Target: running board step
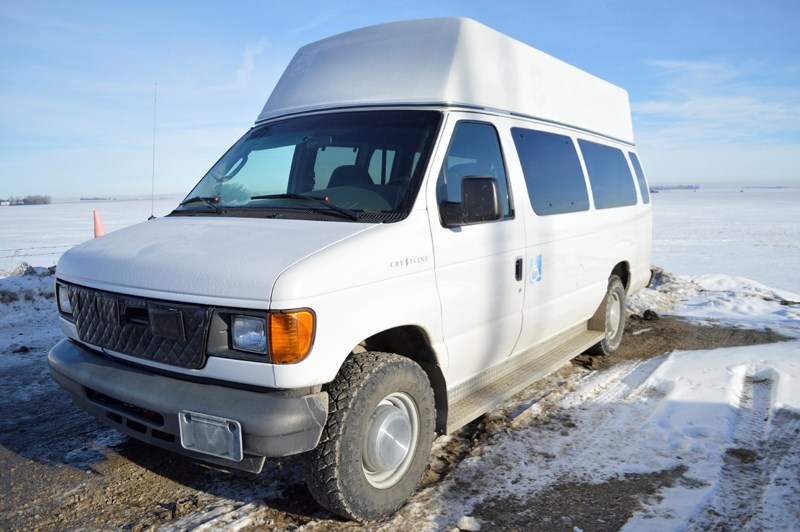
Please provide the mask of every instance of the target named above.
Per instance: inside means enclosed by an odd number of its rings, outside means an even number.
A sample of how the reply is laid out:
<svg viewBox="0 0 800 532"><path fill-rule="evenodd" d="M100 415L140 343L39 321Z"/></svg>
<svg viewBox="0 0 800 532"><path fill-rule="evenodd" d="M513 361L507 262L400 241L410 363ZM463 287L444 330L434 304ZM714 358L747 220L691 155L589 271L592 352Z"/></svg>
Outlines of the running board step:
<svg viewBox="0 0 800 532"><path fill-rule="evenodd" d="M605 332L588 330L587 324L583 323L555 337L488 369L480 374L448 391L448 402L450 406L448 412L447 434L453 432L511 397L531 384L556 370L573 358L602 340Z"/></svg>

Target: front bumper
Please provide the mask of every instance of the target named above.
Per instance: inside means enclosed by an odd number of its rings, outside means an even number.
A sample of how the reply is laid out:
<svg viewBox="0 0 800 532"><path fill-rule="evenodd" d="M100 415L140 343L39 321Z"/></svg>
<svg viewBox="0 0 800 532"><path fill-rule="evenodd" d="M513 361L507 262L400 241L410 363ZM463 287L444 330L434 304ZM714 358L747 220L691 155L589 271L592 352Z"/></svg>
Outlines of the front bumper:
<svg viewBox="0 0 800 532"><path fill-rule="evenodd" d="M187 381L156 374L109 359L69 339L63 339L49 351L48 360L52 376L62 386L70 392L78 406L118 430L145 442L208 462L259 473L266 457L285 456L311 450L318 444L328 414L328 396L326 392L297 395L281 392L259 392ZM244 458L238 462L190 451L181 446L178 413L186 410L240 421L242 430Z"/></svg>

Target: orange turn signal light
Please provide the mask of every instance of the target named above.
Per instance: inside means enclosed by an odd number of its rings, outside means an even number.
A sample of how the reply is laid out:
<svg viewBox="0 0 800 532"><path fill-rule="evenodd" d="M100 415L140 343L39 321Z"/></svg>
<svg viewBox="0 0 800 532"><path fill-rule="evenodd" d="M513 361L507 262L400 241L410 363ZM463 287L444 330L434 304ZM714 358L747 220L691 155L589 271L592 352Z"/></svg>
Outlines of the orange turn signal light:
<svg viewBox="0 0 800 532"><path fill-rule="evenodd" d="M300 362L307 356L312 346L315 329L315 315L309 310L294 311L275 313L270 313L269 324L270 359L273 364L288 364Z"/></svg>

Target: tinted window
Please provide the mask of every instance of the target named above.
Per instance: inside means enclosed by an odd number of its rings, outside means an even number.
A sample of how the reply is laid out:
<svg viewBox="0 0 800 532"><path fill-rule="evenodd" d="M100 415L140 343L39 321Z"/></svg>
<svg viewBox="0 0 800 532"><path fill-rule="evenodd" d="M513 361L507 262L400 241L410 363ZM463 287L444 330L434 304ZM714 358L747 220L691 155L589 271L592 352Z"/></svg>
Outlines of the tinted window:
<svg viewBox="0 0 800 532"><path fill-rule="evenodd" d="M510 204L505 167L498 137L496 131L492 125L486 123L466 122L460 122L456 126L437 185L437 202L461 202L461 183L464 177L473 176L490 176L497 178L503 216L510 216Z"/></svg>
<svg viewBox="0 0 800 532"><path fill-rule="evenodd" d="M633 205L637 204L637 196L631 173L625 157L622 151L616 148L580 139L578 140L591 184L595 207L599 209Z"/></svg>
<svg viewBox="0 0 800 532"><path fill-rule="evenodd" d="M643 202L644 204L650 203L649 192L643 171L637 156L634 152L629 152L630 157L638 183Z"/></svg>
<svg viewBox="0 0 800 532"><path fill-rule="evenodd" d="M374 151L371 157L368 170L374 182L385 184L389 179L392 174L393 165L396 153L394 150L386 149L379 149Z"/></svg>
<svg viewBox="0 0 800 532"><path fill-rule="evenodd" d="M570 137L546 132L516 128L511 129L522 167L532 207L536 214L543 215L564 213L589 210L588 194L583 173L573 141Z"/></svg>

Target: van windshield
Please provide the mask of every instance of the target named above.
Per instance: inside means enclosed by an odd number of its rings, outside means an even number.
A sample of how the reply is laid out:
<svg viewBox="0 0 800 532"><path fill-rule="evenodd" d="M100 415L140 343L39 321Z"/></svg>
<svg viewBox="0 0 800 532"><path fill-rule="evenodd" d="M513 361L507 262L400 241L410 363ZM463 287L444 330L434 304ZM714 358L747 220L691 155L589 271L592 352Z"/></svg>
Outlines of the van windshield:
<svg viewBox="0 0 800 532"><path fill-rule="evenodd" d="M172 215L207 215L248 216L370 222L395 222L407 216L419 189L428 158L441 121L441 113L437 111L397 110L393 111L344 112L299 117L253 127L205 175Z"/></svg>

